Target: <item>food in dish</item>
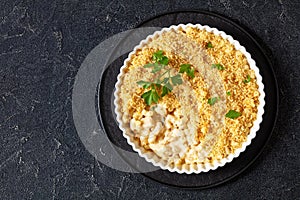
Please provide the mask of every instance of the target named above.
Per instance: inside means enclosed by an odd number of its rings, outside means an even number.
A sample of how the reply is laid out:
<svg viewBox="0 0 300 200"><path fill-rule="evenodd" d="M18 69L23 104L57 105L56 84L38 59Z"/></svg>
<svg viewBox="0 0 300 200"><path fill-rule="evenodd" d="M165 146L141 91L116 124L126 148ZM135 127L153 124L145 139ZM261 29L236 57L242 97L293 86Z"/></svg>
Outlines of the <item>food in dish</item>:
<svg viewBox="0 0 300 200"><path fill-rule="evenodd" d="M239 43L223 32L205 26L189 24L169 27L155 33L139 44L125 61L118 78L115 95L115 102L117 118L121 129L129 144L142 156L155 165L171 171L190 173L197 173L214 169L229 162L249 145L257 130L262 119L264 99L263 86L258 69L251 57Z"/></svg>

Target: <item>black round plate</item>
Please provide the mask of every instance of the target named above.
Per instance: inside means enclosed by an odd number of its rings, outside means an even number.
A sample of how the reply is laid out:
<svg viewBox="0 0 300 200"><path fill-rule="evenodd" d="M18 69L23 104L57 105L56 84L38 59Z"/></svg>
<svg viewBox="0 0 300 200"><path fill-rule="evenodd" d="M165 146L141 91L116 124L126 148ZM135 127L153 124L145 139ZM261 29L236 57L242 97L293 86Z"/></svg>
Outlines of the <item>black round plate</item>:
<svg viewBox="0 0 300 200"><path fill-rule="evenodd" d="M223 183L235 177L240 174L254 162L261 153L268 141L270 137L277 118L278 102L278 93L277 82L273 72L271 63L264 51L256 40L252 35L239 25L231 20L218 14L205 11L179 11L156 16L142 23L137 27L168 27L171 25L184 24L189 23L207 25L219 29L232 36L244 46L256 62L261 74L263 78L263 83L265 87L265 111L261 125L256 137L252 141L251 145L247 147L246 151L242 153L230 163L209 172L189 175L185 174L172 173L166 170L159 170L152 172L142 174L160 183L183 188L195 188L202 189L212 187ZM114 115L111 104L112 99L103 97L112 96L119 71L127 55L123 55L112 63L107 69L101 78L99 91L100 109L100 113L103 125L106 133L114 144L128 151L132 151L132 148L127 143L114 119ZM133 168L135 163L129 163Z"/></svg>

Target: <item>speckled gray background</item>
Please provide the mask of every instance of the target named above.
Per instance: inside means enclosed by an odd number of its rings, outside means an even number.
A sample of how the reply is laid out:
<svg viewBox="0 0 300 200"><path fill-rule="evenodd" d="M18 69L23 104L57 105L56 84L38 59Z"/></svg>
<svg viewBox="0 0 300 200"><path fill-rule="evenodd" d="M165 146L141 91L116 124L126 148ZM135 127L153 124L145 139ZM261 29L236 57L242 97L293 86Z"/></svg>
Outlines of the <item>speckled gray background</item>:
<svg viewBox="0 0 300 200"><path fill-rule="evenodd" d="M0 0L0 7L0 199L157 199L300 199L300 125L300 93L300 66L300 38L300 2L284 0L244 1L223 0L193 1L189 0L171 1L132 1L74 0L70 1L62 0L53 1L49 0ZM260 158L244 173L236 179L216 188L199 191L191 191L169 188L154 182L138 174L123 173L111 169L98 162L86 151L77 134L72 120L71 99L72 87L76 73L87 54L103 40L117 33L134 27L140 22L152 16L168 11L173 11L179 9L204 9L222 14L245 26L260 38L272 59L274 64L274 70L278 79L280 95L279 119L270 142Z"/></svg>

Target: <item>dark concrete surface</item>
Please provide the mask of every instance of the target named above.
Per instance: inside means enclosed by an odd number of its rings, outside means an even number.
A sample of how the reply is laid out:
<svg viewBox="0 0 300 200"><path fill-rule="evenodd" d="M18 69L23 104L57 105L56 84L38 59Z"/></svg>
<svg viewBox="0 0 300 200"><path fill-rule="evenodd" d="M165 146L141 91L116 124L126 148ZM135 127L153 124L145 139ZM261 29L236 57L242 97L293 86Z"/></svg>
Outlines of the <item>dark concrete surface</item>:
<svg viewBox="0 0 300 200"><path fill-rule="evenodd" d="M55 1L47 0L0 0L0 199L162 199L300 199L300 83L300 50L300 2L284 0L241 1L223 0L194 1L190 0L170 1L135 1L121 0L117 1L89 0ZM77 134L73 123L71 103L72 87L77 71L87 54L103 40L117 33L134 27L144 20L161 13L180 9L203 9L221 14L246 27L259 38L271 57L278 82L280 94L279 116L272 138L259 159L244 173L234 180L215 188L198 191L170 188L152 181L139 174L124 173L111 169L100 163L85 149Z"/></svg>

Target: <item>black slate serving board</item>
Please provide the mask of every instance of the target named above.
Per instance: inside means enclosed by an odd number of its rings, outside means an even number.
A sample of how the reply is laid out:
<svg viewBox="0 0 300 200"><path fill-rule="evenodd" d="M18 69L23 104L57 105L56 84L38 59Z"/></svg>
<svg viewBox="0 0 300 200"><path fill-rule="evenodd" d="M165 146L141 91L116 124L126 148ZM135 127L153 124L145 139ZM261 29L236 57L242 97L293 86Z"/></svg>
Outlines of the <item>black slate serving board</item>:
<svg viewBox="0 0 300 200"><path fill-rule="evenodd" d="M256 160L263 150L269 139L276 121L278 109L278 93L277 82L273 71L271 62L264 52L264 50L258 42L256 37L241 26L229 19L218 14L206 11L177 11L156 16L145 21L138 25L138 27L168 27L171 25L184 24L188 23L206 25L219 29L230 35L241 43L247 50L255 61L263 78L264 90L266 95L265 100L265 112L263 116L263 121L257 135L252 141L251 145L237 158L223 167L220 167L215 170L204 173L187 175L185 174L172 173L166 170L159 170L147 173L143 173L143 175L158 182L172 186L183 188L193 188L202 189L216 186L226 182L236 177L246 169ZM98 107L103 125L106 133L110 139L112 143L119 147L128 151L133 151L127 143L125 138L123 138L122 133L115 122L112 102L113 98L114 84L116 83L119 70L128 54L120 57L110 64L101 78L99 84L99 102L102 103ZM134 169L135 164L123 157ZM107 107L112 107L111 112L107 112ZM125 38L119 45L127 42Z"/></svg>

